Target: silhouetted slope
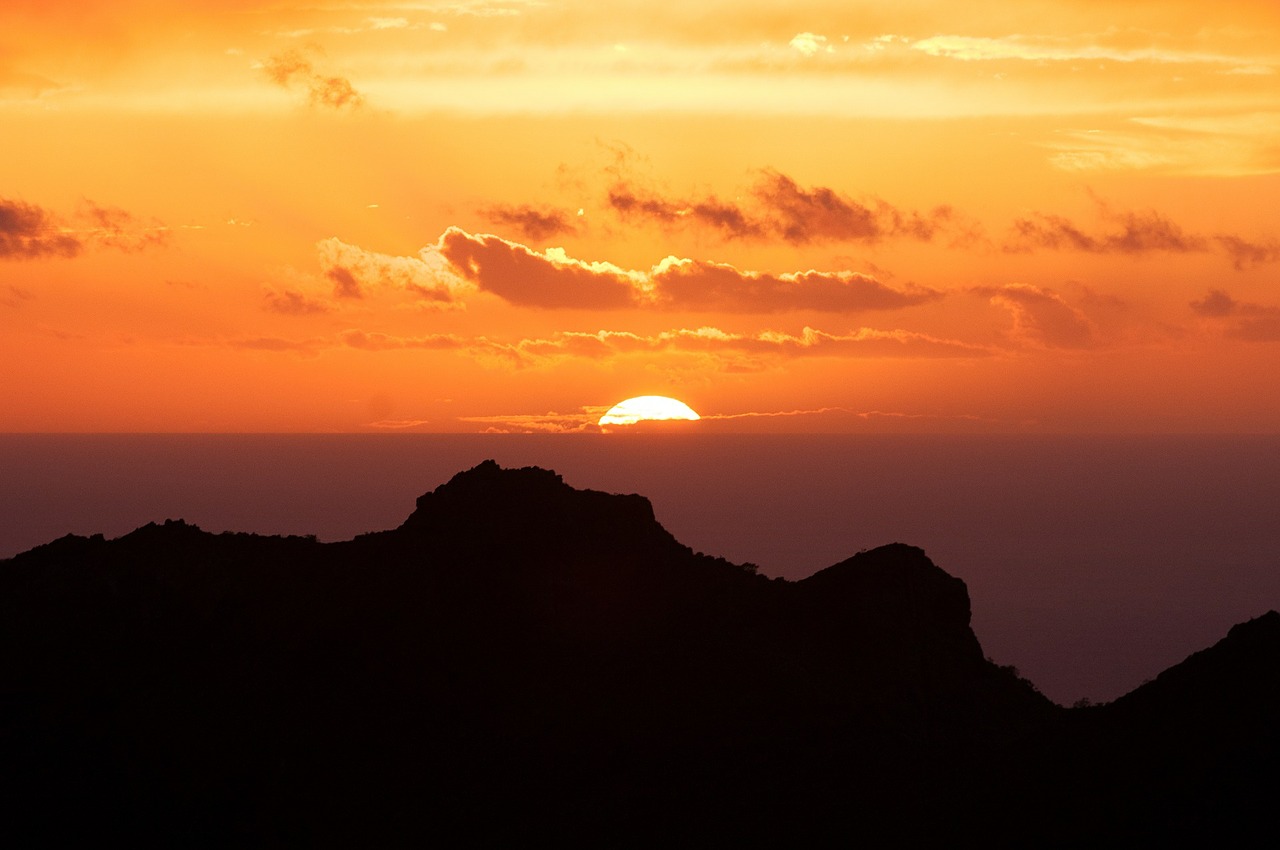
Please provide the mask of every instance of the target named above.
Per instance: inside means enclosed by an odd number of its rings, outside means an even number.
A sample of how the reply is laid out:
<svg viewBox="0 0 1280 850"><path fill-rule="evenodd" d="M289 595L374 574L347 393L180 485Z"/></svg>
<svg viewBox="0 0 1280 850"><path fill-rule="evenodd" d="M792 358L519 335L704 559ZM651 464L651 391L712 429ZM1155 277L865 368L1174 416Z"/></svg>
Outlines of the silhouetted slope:
<svg viewBox="0 0 1280 850"><path fill-rule="evenodd" d="M1273 817L1280 790L1280 615L1274 611L1232 628L1224 639L1169 669L1150 682L1110 704L1085 712L1083 728L1077 732L1071 764L1082 781L1090 782L1099 798L1097 825L1100 830L1126 831L1145 840L1173 841L1188 846L1237 846L1257 841L1260 826ZM1104 769L1108 780L1100 784L1095 777Z"/></svg>
<svg viewBox="0 0 1280 850"><path fill-rule="evenodd" d="M1072 823L1122 830L1148 822L1151 805L1116 791L1070 796L1090 753L1111 771L1181 735L1203 735L1196 693L1217 688L1216 718L1236 718L1240 701L1274 704L1274 646L1274 625L1236 630L1189 673L1161 679L1102 712L1065 712L985 658L970 628L968 591L915 548L896 544L865 552L798 583L773 580L681 546L656 522L647 499L575 490L546 469L504 470L488 461L426 494L401 528L328 545L309 539L207 533L179 521L149 525L119 539L67 537L0 563L0 647L5 830L24 846L109 839L181 845L486 843L542 837L564 844L913 842L974 835L996 844L1083 835ZM1158 715L1169 729L1136 748L1127 742L1132 729ZM1120 801L1135 815L1104 816L1102 805ZM1275 766L1273 737L1260 762ZM1248 690L1248 674L1271 682Z"/></svg>

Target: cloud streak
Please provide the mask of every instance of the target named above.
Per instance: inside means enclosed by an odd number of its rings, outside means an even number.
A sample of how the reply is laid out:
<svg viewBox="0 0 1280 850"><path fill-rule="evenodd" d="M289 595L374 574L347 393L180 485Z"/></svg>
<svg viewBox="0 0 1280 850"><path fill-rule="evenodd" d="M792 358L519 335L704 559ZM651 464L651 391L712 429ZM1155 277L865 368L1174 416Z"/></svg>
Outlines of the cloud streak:
<svg viewBox="0 0 1280 850"><path fill-rule="evenodd" d="M1280 307L1238 301L1221 289L1210 290L1204 298L1190 303L1191 310L1201 317L1217 320L1229 321L1225 333L1226 337L1251 342L1280 342Z"/></svg>
<svg viewBox="0 0 1280 850"><path fill-rule="evenodd" d="M477 288L517 305L550 309L566 308L608 310L642 307L677 310L764 313L805 310L842 313L900 309L938 300L943 293L919 286L895 289L870 276L851 272L826 272L810 271L778 274L741 270L727 264L669 257L645 271L628 270L609 263L581 261L556 248L538 252L521 244L490 235L472 235L458 228L448 229L433 249L457 275Z"/></svg>
<svg viewBox="0 0 1280 850"><path fill-rule="evenodd" d="M1264 243L1253 242L1234 235L1220 234L1215 239L1231 259L1235 270L1244 270L1258 265L1274 263L1280 261L1280 242L1272 240Z"/></svg>
<svg viewBox="0 0 1280 850"><path fill-rule="evenodd" d="M790 177L772 169L762 170L750 193L754 201L750 206L722 200L715 196L692 199L672 198L641 190L624 180L615 184L606 195L609 206L623 218L647 220L667 226L691 224L715 230L727 238L747 240L779 239L794 245L828 242L874 242L895 237L929 241L952 224L953 211L944 205L928 213L900 209L882 200L859 201L828 187L803 187Z"/></svg>
<svg viewBox="0 0 1280 850"><path fill-rule="evenodd" d="M147 224L131 213L118 207L101 206L91 201L85 201L81 206L78 217L89 223L90 228L84 232L89 239L99 245L130 253L141 251L153 247L160 247L168 244L171 234L169 228L157 221Z"/></svg>
<svg viewBox="0 0 1280 850"><path fill-rule="evenodd" d="M19 308L35 297L31 291L21 287L10 285L5 288L0 290L0 305L12 308Z"/></svg>
<svg viewBox="0 0 1280 850"><path fill-rule="evenodd" d="M1209 251L1210 243L1207 238L1185 232L1179 225L1155 211L1129 211L1113 213L1103 208L1103 219L1113 226L1108 232L1090 234L1065 217L1052 214L1036 213L1015 220L1003 248L1008 252L1021 253L1038 249L1071 250L1091 253L1136 255L1154 252L1185 253Z"/></svg>
<svg viewBox="0 0 1280 850"><path fill-rule="evenodd" d="M527 205L493 205L481 211L487 219L497 224L513 228L524 237L536 241L543 241L552 237L574 233L577 229L573 219L567 211L556 209L542 209Z"/></svg>
<svg viewBox="0 0 1280 850"><path fill-rule="evenodd" d="M991 351L981 347L904 330L882 330L863 328L843 334L825 332L807 326L795 334L773 331L750 334L730 333L715 327L706 326L694 329L679 329L648 335L623 331L565 332L544 339L525 339L501 350L515 362L532 365L540 361L571 357L606 358L636 354L670 353L704 355L722 359L758 361L807 357L862 358L968 358L989 356Z"/></svg>
<svg viewBox="0 0 1280 850"><path fill-rule="evenodd" d="M312 358L327 350L349 349L376 354L391 352L456 352L493 365L509 368L535 368L575 359L600 362L636 356L679 356L700 358L700 363L727 371L758 371L771 365L799 358L872 359L935 359L984 358L997 353L990 348L905 330L861 328L844 333L833 333L806 327L795 333L769 330L757 333L734 333L706 325L643 335L628 331L564 332L509 341L480 336L472 337L453 334L398 335L352 328L328 337L289 338L273 336L216 340L206 344L260 351L291 353Z"/></svg>
<svg viewBox="0 0 1280 850"><path fill-rule="evenodd" d="M291 315L298 316L319 314L329 312L331 308L325 303L295 290L285 290L281 291L269 290L264 293L264 305L267 310L285 315Z"/></svg>
<svg viewBox="0 0 1280 850"><path fill-rule="evenodd" d="M775 411L752 411L733 413L702 413L700 419L701 423L780 419L837 419L869 421L882 420L929 421L995 424L996 420L968 414L951 414L888 412L879 410L861 411L849 407L827 406L818 408ZM626 427L610 427L602 430L597 424L599 417L609 408L602 406L583 406L579 412L569 413L550 412L543 414L507 414L457 417L457 421L486 426L485 432L502 433L516 432L529 433L573 433L611 431L625 431ZM430 420L408 420L389 424L373 423L376 427L402 428L428 424Z"/></svg>
<svg viewBox="0 0 1280 850"><path fill-rule="evenodd" d="M931 56L966 61L1005 61L1052 62L1109 61L1123 63L1187 64L1227 65L1238 71L1248 69L1248 73L1269 73L1273 71L1274 59L1182 50L1153 45L1133 46L1107 43L1098 36L1069 38L1042 36L1013 35L995 38L954 35L938 35L914 42L910 47Z"/></svg>
<svg viewBox="0 0 1280 850"><path fill-rule="evenodd" d="M85 199L72 219L80 226L68 227L61 225L53 214L37 205L15 200L0 198L0 259L29 260L48 258L75 258L91 247L101 247L130 253L168 244L171 233L169 228L157 221L146 224L127 211L117 207L101 206Z"/></svg>
<svg viewBox="0 0 1280 850"><path fill-rule="evenodd" d="M401 337L375 332L367 332L356 329L342 331L338 338L348 347L369 351L377 351L413 349L430 350L456 350L470 347L484 350L488 345L487 341L482 338L470 341L458 336L446 334L435 334L413 337Z"/></svg>
<svg viewBox="0 0 1280 850"><path fill-rule="evenodd" d="M1234 234L1220 233L1210 237L1185 230L1182 226L1155 210L1114 211L1105 202L1095 198L1105 230L1090 232L1064 216L1039 212L1015 219L1003 244L1003 250L1010 253L1024 253L1046 249L1135 256L1153 253L1185 254L1210 252L1217 248L1226 254L1237 271L1280 261L1280 243L1273 239L1261 242L1249 240Z"/></svg>

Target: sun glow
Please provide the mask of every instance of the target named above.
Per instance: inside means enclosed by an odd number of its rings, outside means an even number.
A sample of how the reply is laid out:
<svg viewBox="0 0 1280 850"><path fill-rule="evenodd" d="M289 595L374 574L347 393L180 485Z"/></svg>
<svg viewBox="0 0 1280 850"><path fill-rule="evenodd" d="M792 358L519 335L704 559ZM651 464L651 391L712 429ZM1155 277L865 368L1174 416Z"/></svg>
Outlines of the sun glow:
<svg viewBox="0 0 1280 850"><path fill-rule="evenodd" d="M642 420L685 420L692 421L699 420L700 416L683 402L665 396L642 396L624 400L613 407L598 420L599 426L616 425L633 425Z"/></svg>

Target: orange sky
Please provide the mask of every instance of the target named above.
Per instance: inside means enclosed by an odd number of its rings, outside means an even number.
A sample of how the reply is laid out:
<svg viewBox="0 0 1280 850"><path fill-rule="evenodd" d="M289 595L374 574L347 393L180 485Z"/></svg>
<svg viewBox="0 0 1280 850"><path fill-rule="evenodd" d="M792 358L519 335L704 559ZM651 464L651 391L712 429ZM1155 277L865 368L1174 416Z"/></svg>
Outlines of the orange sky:
<svg viewBox="0 0 1280 850"><path fill-rule="evenodd" d="M80 2L8 0L0 14L0 431L377 431L590 430L602 411L625 397L661 393L689 402L706 430L1090 432L1280 432L1280 7L1272 0L946 2L615 2L491 0L440 2Z"/></svg>

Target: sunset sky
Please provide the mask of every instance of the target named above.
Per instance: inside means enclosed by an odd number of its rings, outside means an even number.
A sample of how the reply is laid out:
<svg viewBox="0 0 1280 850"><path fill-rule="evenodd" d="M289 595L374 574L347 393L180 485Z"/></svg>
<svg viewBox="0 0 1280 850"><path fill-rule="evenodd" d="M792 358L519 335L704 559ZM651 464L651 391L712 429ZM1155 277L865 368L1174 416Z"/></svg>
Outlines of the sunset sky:
<svg viewBox="0 0 1280 850"><path fill-rule="evenodd" d="M630 396L661 394L684 400L704 419L676 426L707 431L1280 432L1280 5L1273 0L1133 0L707 2L248 0L5 0L0 26L0 431L590 431L606 408Z"/></svg>

